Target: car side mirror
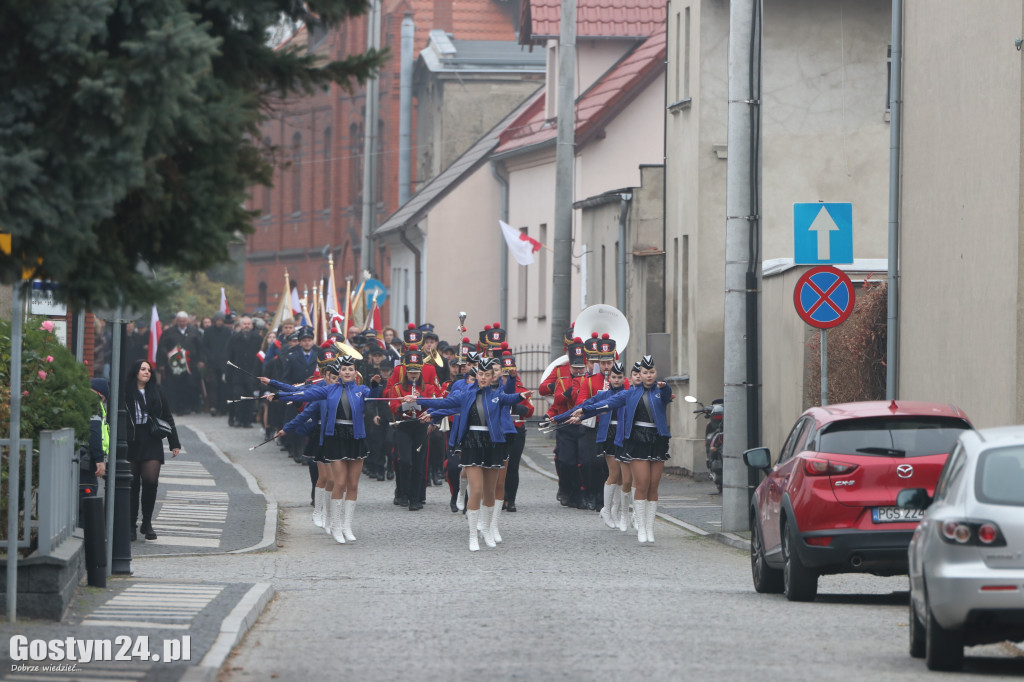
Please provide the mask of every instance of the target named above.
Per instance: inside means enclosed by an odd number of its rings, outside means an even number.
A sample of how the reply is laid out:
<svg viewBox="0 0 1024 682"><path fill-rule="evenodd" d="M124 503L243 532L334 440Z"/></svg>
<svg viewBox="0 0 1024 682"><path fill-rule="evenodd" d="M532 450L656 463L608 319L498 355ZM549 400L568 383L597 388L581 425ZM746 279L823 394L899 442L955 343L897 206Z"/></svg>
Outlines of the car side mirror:
<svg viewBox="0 0 1024 682"><path fill-rule="evenodd" d="M897 506L904 509L915 509L924 510L931 504L932 499L924 488L908 488L900 491L897 496Z"/></svg>
<svg viewBox="0 0 1024 682"><path fill-rule="evenodd" d="M762 447L748 450L743 453L743 461L748 467L766 470L770 469L771 463L770 448Z"/></svg>

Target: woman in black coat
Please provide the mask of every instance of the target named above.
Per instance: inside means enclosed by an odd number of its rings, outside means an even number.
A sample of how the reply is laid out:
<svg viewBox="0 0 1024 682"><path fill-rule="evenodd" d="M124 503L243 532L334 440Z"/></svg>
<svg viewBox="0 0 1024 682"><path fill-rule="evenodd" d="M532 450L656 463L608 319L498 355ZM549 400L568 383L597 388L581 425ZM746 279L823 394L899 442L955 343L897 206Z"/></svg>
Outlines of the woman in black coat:
<svg viewBox="0 0 1024 682"><path fill-rule="evenodd" d="M126 375L123 390L124 402L127 413L128 460L130 464L132 476L131 498L132 540L137 538L136 524L138 519L141 491L142 524L140 529L147 540L158 538L152 527L152 516L155 504L160 469L164 461L164 450L163 437L151 432L151 418L156 417L170 424L171 432L167 439L173 457L177 456L181 447L173 417L166 396L158 384L152 365L146 360L137 360L130 368Z"/></svg>

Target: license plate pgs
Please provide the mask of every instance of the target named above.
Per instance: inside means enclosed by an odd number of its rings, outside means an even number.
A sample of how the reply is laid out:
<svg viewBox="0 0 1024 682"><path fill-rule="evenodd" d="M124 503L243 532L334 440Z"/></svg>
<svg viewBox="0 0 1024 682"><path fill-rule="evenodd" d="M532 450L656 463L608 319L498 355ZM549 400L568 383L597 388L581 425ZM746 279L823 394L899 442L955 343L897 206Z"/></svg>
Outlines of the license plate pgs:
<svg viewBox="0 0 1024 682"><path fill-rule="evenodd" d="M917 509L905 509L893 506L887 506L885 507L876 507L872 508L872 518L874 523L890 523L913 522L919 521L923 516L925 510Z"/></svg>

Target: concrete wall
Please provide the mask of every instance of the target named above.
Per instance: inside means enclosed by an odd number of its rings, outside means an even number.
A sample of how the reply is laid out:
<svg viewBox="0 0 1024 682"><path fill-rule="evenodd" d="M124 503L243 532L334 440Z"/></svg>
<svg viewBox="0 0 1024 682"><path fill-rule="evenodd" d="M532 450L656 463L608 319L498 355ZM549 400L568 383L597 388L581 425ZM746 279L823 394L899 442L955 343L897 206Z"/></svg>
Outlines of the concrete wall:
<svg viewBox="0 0 1024 682"><path fill-rule="evenodd" d="M807 201L853 201L856 258L885 257L887 219L888 133L885 110L887 86L886 50L890 37L890 5L888 0L868 0L856 3L821 3L810 0L774 1L765 13L763 55L763 136L762 233L764 258L792 256L792 203ZM666 116L667 145L666 178L667 319L675 341L676 373L690 375L689 385L674 387L675 393L690 392L705 402L722 396L725 214L728 77L728 4L719 0L673 0L669 7L669 102L680 102ZM703 441L693 420L683 419L684 402L675 405L677 431L672 446L672 464L694 471L704 470ZM770 344L792 342L763 334L764 352L771 355ZM689 60L686 59L685 19L687 7L690 15ZM689 64L689 90L685 91L685 64ZM764 300L765 310L775 304Z"/></svg>
<svg viewBox="0 0 1024 682"><path fill-rule="evenodd" d="M448 195L435 206L424 223L427 236L426 251L424 319L434 324L441 338L453 343L459 340L454 331L458 324L458 312L463 311L468 315L466 325L474 342L483 326L499 320L501 283L499 259L506 249L497 221L501 210L501 187L493 177L490 164L486 163L465 179Z"/></svg>
<svg viewBox="0 0 1024 682"><path fill-rule="evenodd" d="M503 77L431 73L424 70L417 72L421 77L414 90L418 105L416 111L417 139L423 141L416 154L417 171L416 175L417 183L413 191L424 185L449 165L536 90L543 82L543 76L535 74L513 74Z"/></svg>
<svg viewBox="0 0 1024 682"><path fill-rule="evenodd" d="M901 284L899 397L956 402L979 427L1021 422L1021 265L1021 55L1013 47L1022 30L1022 6L1018 0L992 1L978 5L939 0L926 5L906 4L901 229Z"/></svg>

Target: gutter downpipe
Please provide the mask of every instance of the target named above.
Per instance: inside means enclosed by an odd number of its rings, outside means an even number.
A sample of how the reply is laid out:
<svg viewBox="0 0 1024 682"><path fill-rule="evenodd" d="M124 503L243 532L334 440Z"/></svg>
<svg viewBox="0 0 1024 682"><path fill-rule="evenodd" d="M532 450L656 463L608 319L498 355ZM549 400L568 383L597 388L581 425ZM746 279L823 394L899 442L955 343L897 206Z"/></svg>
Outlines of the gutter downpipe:
<svg viewBox="0 0 1024 682"><path fill-rule="evenodd" d="M899 303L898 290L900 183L901 109L902 101L902 0L892 0L892 29L890 109L890 150L887 301L886 396L886 400L894 400L898 397L899 329Z"/></svg>
<svg viewBox="0 0 1024 682"><path fill-rule="evenodd" d="M411 130L412 108L412 90L414 38L415 25L411 14L406 14L401 23L401 41L400 90L399 105L400 109L399 132L398 206L402 206L409 200L411 189Z"/></svg>
<svg viewBox="0 0 1024 682"><path fill-rule="evenodd" d="M620 193L620 207L618 233L619 248L617 262L617 307L628 318L626 308L626 222L632 196L630 193Z"/></svg>
<svg viewBox="0 0 1024 682"><path fill-rule="evenodd" d="M500 253L499 318L505 329L508 329L508 275L509 271L508 258L508 250L503 238L499 243ZM493 175L501 187L501 208L500 213L501 219L508 224L509 216L509 182L498 170L498 162L492 160L490 165Z"/></svg>
<svg viewBox="0 0 1024 682"><path fill-rule="evenodd" d="M399 231L399 238L401 242L414 256L414 295L415 299L414 310L414 318L418 324L421 319L421 281L422 277L421 254L420 250L406 237L406 228L404 225Z"/></svg>

